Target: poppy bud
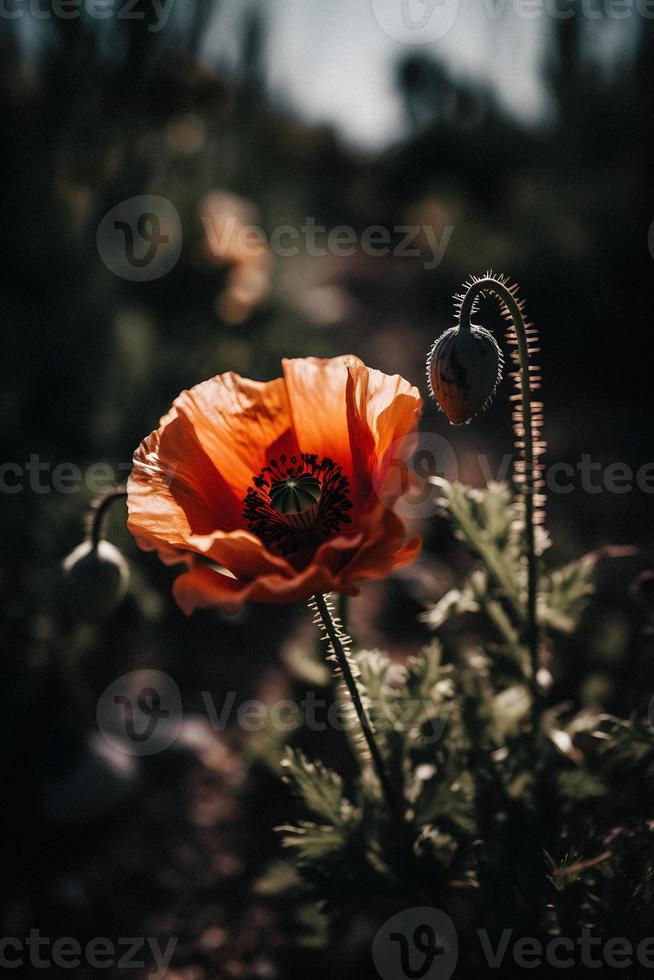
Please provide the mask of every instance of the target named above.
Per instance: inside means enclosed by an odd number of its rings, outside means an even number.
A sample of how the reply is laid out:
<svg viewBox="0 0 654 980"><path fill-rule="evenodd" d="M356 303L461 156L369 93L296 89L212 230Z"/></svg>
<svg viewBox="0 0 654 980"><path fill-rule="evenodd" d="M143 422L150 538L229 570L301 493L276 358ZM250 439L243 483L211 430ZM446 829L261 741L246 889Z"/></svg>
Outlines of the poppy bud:
<svg viewBox="0 0 654 980"><path fill-rule="evenodd" d="M63 598L69 610L84 619L93 620L106 618L117 606L125 595L129 578L129 571L127 563L120 551L112 544L105 540L100 540L95 547L91 540L87 539L76 548L63 560L64 586Z"/></svg>
<svg viewBox="0 0 654 980"><path fill-rule="evenodd" d="M428 376L431 393L452 424L459 425L467 423L487 406L502 376L503 356L492 334L484 328L477 326L464 326L460 324L445 331L435 342L428 356L427 365Z"/></svg>

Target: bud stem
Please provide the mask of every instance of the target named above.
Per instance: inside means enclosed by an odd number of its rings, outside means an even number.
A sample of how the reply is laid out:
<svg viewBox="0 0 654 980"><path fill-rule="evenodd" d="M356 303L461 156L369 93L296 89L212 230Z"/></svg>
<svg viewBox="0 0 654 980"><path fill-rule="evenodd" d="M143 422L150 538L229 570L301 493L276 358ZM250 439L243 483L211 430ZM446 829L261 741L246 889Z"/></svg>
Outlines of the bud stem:
<svg viewBox="0 0 654 980"><path fill-rule="evenodd" d="M525 506L525 533L527 568L527 625L525 638L530 654L532 669L532 688L537 697L537 674L539 667L539 631L537 617L538 570L535 544L536 524L534 498L536 491L535 481L537 472L532 421L532 390L530 380L528 344L526 326L519 303L509 288L502 282L488 275L471 284L463 299L460 311L460 328L470 330L470 318L477 298L483 293L492 293L507 310L512 322L516 335L521 381L521 405L524 424L524 449L525 469L523 491Z"/></svg>
<svg viewBox="0 0 654 980"><path fill-rule="evenodd" d="M105 521L108 513L113 503L120 499L127 499L127 491L125 486L113 488L93 501L89 514L89 533L92 546L94 550L96 550L103 536L103 530Z"/></svg>

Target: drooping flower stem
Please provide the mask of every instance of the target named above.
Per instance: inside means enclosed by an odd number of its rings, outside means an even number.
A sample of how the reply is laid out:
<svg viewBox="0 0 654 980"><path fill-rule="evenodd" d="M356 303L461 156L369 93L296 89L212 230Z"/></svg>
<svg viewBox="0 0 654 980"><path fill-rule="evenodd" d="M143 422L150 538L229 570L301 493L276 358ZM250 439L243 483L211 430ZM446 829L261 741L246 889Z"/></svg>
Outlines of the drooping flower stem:
<svg viewBox="0 0 654 980"><path fill-rule="evenodd" d="M501 302L506 319L510 321L514 334L510 334L510 339L517 349L518 372L516 376L517 394L511 397L520 405L514 416L516 443L522 458L515 478L522 484L522 497L524 502L525 544L527 567L527 599L525 640L529 649L532 668L532 684L535 691L538 666L539 633L537 611L538 569L536 550L536 525L538 521L537 497L540 481L540 468L538 458L544 447L537 437L537 430L542 423L542 404L533 402L533 392L540 380L534 376L538 369L530 363L531 343L535 336L535 329L524 321L522 302L516 298L516 287L507 285L502 278L487 276L471 282L462 300L460 310L460 329L470 330L470 319L479 296L484 293L491 293Z"/></svg>
<svg viewBox="0 0 654 980"><path fill-rule="evenodd" d="M88 517L88 532L93 548L96 550L101 539L105 520L112 505L118 500L127 498L127 490L125 486L122 486L113 488L94 500L91 506Z"/></svg>
<svg viewBox="0 0 654 980"><path fill-rule="evenodd" d="M343 632L338 621L333 616L325 596L321 593L315 593L313 602L331 645L331 651L335 658L350 696L370 754L371 760L381 787L385 802L393 819L405 830L406 826L403 810L396 797L382 754L375 738L373 727L362 701L351 666L347 649L348 638Z"/></svg>

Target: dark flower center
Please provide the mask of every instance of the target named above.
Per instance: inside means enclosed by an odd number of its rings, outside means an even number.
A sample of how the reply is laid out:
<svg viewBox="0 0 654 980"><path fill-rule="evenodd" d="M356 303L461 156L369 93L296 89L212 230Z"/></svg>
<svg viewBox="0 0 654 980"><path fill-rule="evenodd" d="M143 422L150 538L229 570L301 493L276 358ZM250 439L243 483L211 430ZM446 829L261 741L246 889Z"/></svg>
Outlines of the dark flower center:
<svg viewBox="0 0 654 980"><path fill-rule="evenodd" d="M244 501L244 517L250 530L268 546L284 556L315 548L338 532L343 524L351 522L347 512L351 509L350 484L341 467L327 457L319 461L317 455L304 453L299 456L280 455L279 460L271 460L252 481Z"/></svg>

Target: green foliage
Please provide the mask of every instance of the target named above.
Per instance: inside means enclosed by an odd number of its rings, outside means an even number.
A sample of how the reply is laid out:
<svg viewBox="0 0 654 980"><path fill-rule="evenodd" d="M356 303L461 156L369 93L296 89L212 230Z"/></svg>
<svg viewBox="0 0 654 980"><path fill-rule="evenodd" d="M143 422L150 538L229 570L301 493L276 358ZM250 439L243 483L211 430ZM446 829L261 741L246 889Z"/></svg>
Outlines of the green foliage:
<svg viewBox="0 0 654 980"><path fill-rule="evenodd" d="M441 635L417 656L400 665L378 649L351 654L357 668L357 683L395 791L405 807L406 828L398 828L385 805L370 758L360 752L355 730L348 733L361 766L357 776L346 781L319 761L309 762L301 752L287 751L283 766L306 814L282 829L284 846L293 853L294 872L286 870L287 884L302 903L319 903L335 929L339 914L360 908L373 893L406 906L426 902L449 910L463 929L474 923L489 930L524 929L531 935L571 935L587 925L609 928L608 909L621 900L630 910L609 933L639 940L652 889L654 834L645 816L654 804L654 732L645 718L624 719L547 698L558 673L556 654L534 677L523 641L525 576L520 556L521 531L508 489L496 483L481 491L439 481L451 526L478 560L463 584L429 607L424 621ZM540 621L550 649L560 634L572 634L592 599L597 556L591 555L556 570L541 569ZM633 891L627 898L622 877L627 869L632 876ZM541 560L548 540L540 539ZM634 857L641 845L643 862Z"/></svg>
<svg viewBox="0 0 654 980"><path fill-rule="evenodd" d="M562 633L573 633L594 591L593 578L597 561L596 555L588 555L550 573L544 577L542 585L541 606L540 608L542 623Z"/></svg>
<svg viewBox="0 0 654 980"><path fill-rule="evenodd" d="M522 526L516 515L510 490L505 484L493 483L482 491L435 477L442 494L442 503L455 533L482 564L472 571L461 588L447 593L424 614L424 621L436 631L454 618L468 613L481 614L495 629L507 654L527 677L531 668L520 642L520 628L525 620L525 571L521 556ZM542 570L540 580L539 617L542 624L559 633L573 633L594 591L593 577L598 555L591 554L554 571ZM550 544L544 531L539 533L538 548L541 554Z"/></svg>
<svg viewBox="0 0 654 980"><path fill-rule="evenodd" d="M494 586L500 589L519 619L524 619L524 574L520 561L520 539L517 527L511 494L507 486L491 482L485 491L470 488L456 482L452 483L440 478L432 478L442 492L442 501L456 534L482 562L486 572Z"/></svg>
<svg viewBox="0 0 654 980"><path fill-rule="evenodd" d="M316 651L299 646L291 646L282 651L281 657L286 667L294 677L308 685L319 687L326 686L330 680L330 670L326 663L319 658Z"/></svg>
<svg viewBox="0 0 654 980"><path fill-rule="evenodd" d="M319 762L309 762L301 752L295 752L289 749L282 763L287 776L309 810L335 826L343 826L350 822L353 811L352 806L343 794L343 779Z"/></svg>

